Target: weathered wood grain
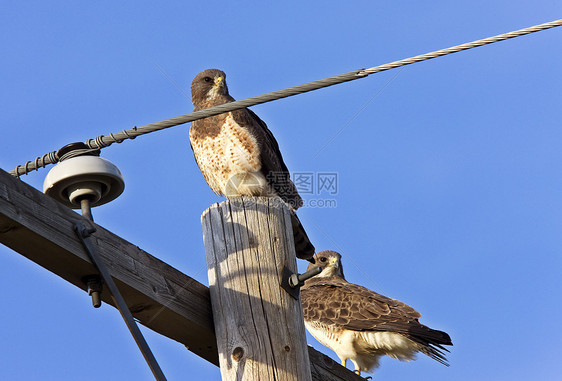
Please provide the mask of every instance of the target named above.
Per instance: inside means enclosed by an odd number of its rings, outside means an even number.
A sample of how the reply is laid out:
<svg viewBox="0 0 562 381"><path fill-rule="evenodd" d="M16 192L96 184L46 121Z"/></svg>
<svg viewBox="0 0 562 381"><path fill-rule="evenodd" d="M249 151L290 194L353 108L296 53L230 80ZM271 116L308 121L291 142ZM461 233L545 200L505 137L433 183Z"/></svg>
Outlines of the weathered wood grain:
<svg viewBox="0 0 562 381"><path fill-rule="evenodd" d="M311 347L308 347L309 351L309 356L311 364L311 368L313 379L315 381L333 381L337 380L358 381L365 381L365 379L348 369L340 365L340 364L329 357Z"/></svg>
<svg viewBox="0 0 562 381"><path fill-rule="evenodd" d="M103 258L134 317L147 327L188 346L191 351L213 363L218 365L217 351L208 292L208 288L130 243L95 224L97 230L92 236L99 254ZM80 288L87 289L81 278L97 273L73 229L74 222L79 221L86 225L92 223L73 211L5 172L0 171L0 242ZM112 305L113 301L105 287L101 295L104 302Z"/></svg>
<svg viewBox="0 0 562 381"><path fill-rule="evenodd" d="M219 359L223 380L311 380L311 373L300 301L294 299L280 287L284 266L293 272L297 271L295 251L289 210L279 198L241 197L213 205L202 215L202 222L209 277L210 291L219 351Z"/></svg>
<svg viewBox="0 0 562 381"><path fill-rule="evenodd" d="M134 317L147 327L186 346L191 351L215 365L219 365L209 292L207 287L116 235L95 224L97 230L93 235L98 252L102 256ZM90 223L70 209L46 196L34 188L0 169L0 243L10 248L85 291L82 278L96 272L73 229L74 222L79 221L85 224ZM309 347L313 381L337 381L362 379L321 353ZM111 297L105 291L101 293L103 301L112 305Z"/></svg>

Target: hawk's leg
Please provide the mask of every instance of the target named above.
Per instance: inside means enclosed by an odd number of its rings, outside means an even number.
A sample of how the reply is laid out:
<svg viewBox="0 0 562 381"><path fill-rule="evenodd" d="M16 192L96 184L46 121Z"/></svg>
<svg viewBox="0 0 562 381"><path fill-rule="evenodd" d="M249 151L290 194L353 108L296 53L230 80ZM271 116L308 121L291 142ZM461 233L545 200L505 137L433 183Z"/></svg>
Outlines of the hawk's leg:
<svg viewBox="0 0 562 381"><path fill-rule="evenodd" d="M358 374L356 375L361 375L361 368L357 363L357 362L352 359L351 358L352 363L353 363L355 368L354 373Z"/></svg>

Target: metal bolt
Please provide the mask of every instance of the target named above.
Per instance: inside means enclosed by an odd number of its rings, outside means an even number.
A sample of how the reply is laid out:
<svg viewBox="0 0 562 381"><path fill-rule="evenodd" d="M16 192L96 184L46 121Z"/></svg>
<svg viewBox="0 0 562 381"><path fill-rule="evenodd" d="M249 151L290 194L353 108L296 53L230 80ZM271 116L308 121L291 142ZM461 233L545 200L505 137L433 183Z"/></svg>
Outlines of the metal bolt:
<svg viewBox="0 0 562 381"><path fill-rule="evenodd" d="M88 295L90 295L92 299L92 303L94 308L99 308L101 305L101 298L100 294L102 290L102 283L100 277L97 275L92 275L85 278L84 281L86 283L88 290Z"/></svg>
<svg viewBox="0 0 562 381"><path fill-rule="evenodd" d="M315 267L310 270L302 274L292 274L289 278L288 282L290 286L290 287L294 288L302 286L306 280L311 278L317 275L322 271L322 267Z"/></svg>

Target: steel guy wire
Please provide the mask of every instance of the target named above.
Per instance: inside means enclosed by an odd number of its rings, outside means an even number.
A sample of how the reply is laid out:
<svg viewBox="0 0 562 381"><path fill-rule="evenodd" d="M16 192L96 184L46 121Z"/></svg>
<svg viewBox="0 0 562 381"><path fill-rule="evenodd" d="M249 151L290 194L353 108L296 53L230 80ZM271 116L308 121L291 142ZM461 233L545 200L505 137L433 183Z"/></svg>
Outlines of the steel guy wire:
<svg viewBox="0 0 562 381"><path fill-rule="evenodd" d="M99 149L104 148L114 143L120 143L127 139L133 139L138 136L212 116L242 108L248 107L300 94L365 77L372 74L407 65L458 52L520 36L548 29L562 25L562 19L554 21L467 43L393 62L370 68L357 70L268 93L221 105L152 123L115 133L111 133L107 136L101 135L95 138L86 140L85 144L92 149ZM52 151L22 165L19 165L8 173L17 177L47 165L57 163L59 159L56 151Z"/></svg>

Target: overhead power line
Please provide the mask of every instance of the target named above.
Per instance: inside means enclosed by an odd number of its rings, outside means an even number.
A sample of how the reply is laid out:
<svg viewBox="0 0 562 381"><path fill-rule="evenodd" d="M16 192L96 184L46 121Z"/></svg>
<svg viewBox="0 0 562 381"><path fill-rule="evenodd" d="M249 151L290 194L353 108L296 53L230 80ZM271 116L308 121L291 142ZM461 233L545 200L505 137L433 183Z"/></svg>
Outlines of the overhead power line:
<svg viewBox="0 0 562 381"><path fill-rule="evenodd" d="M102 135L95 138L86 140L85 143L92 149L98 149L152 132L183 124L207 117L288 97L365 77L372 74L469 49L548 29L562 25L562 19L483 39L424 54L366 69L361 69L284 89L244 99L152 123L115 133L111 133L107 136ZM56 151L52 151L22 165L19 165L9 173L18 177L37 169L58 162L59 158Z"/></svg>

